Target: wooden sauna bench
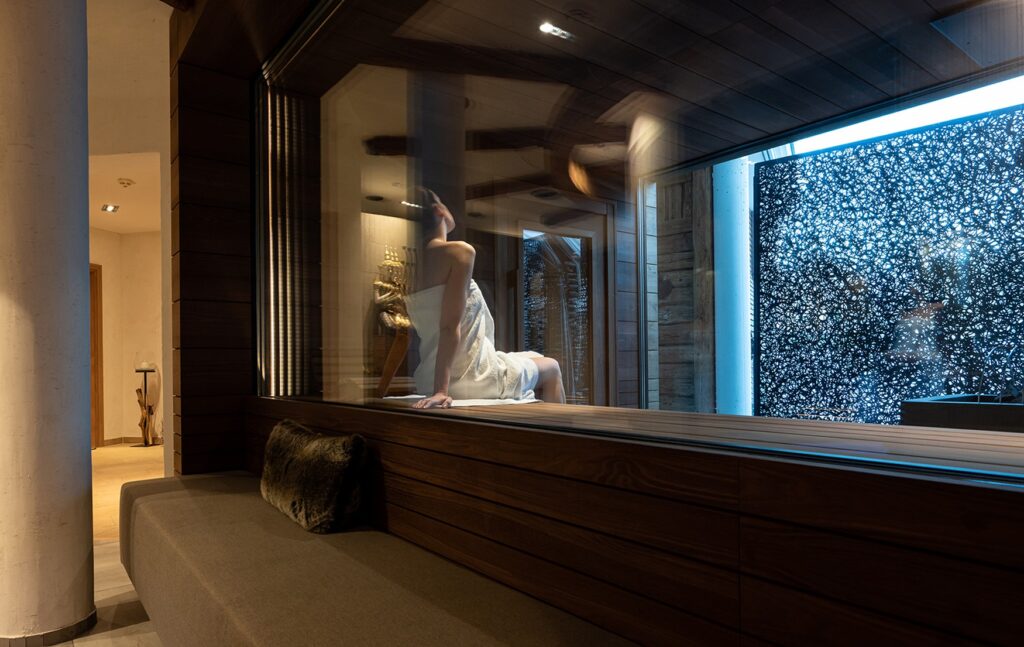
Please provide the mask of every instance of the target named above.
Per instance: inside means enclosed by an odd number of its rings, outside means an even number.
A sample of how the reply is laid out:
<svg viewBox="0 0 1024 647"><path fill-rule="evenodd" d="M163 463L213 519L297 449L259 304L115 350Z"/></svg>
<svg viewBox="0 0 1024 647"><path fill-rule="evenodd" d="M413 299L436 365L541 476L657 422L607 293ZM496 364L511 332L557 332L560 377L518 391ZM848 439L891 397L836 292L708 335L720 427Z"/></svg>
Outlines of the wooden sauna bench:
<svg viewBox="0 0 1024 647"><path fill-rule="evenodd" d="M530 404L463 407L426 413L535 428L561 430L623 438L652 439L662 442L773 454L798 458L820 458L855 464L875 465L902 470L948 473L1024 479L1024 434L975 430L880 425L757 417L702 414L596 406L564 405L539 402ZM391 400L373 400L373 406L408 408L410 403Z"/></svg>

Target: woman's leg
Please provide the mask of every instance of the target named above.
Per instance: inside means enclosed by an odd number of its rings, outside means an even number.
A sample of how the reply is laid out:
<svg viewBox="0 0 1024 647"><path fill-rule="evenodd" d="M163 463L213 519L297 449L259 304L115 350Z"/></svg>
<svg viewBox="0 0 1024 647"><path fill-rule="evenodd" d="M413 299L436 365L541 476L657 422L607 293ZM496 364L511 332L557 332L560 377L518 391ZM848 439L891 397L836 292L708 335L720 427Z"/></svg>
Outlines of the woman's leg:
<svg viewBox="0 0 1024 647"><path fill-rule="evenodd" d="M530 359L537 364L539 370L538 387L542 399L548 402L555 402L564 404L566 402L560 367L557 361L551 358L543 357Z"/></svg>

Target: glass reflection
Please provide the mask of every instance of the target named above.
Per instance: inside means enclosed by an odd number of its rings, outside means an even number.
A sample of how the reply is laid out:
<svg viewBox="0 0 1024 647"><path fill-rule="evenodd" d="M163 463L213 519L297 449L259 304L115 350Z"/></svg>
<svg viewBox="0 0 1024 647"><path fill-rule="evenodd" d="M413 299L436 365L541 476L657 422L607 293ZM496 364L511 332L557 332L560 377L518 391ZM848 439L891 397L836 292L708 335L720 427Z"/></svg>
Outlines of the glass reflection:
<svg viewBox="0 0 1024 647"><path fill-rule="evenodd" d="M264 317L269 333L260 365L274 394L385 406L534 403L514 415L540 415L561 404L893 424L906 423L918 401L1020 402L1024 378L1024 244L1020 202L1023 86L1009 51L978 53L959 31L965 19L1005 31L1009 22L991 13L960 15L957 8L873 11L857 3L782 2L757 12L735 5L618 0L565 10L549 3L446 0L383 6L355 0L328 17L283 69L268 75L277 98L267 126L280 151L271 151L265 282L277 307ZM828 25L828 36L806 25Z"/></svg>

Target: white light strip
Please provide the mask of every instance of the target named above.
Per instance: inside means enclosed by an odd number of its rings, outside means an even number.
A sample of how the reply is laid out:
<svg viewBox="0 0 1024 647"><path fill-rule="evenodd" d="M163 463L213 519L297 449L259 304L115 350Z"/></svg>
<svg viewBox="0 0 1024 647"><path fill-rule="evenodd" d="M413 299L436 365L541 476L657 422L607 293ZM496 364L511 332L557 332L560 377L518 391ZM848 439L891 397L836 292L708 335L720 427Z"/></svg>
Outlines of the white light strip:
<svg viewBox="0 0 1024 647"><path fill-rule="evenodd" d="M796 141L792 146L797 154L825 149L976 115L1024 103L1024 76L1022 76L910 108Z"/></svg>

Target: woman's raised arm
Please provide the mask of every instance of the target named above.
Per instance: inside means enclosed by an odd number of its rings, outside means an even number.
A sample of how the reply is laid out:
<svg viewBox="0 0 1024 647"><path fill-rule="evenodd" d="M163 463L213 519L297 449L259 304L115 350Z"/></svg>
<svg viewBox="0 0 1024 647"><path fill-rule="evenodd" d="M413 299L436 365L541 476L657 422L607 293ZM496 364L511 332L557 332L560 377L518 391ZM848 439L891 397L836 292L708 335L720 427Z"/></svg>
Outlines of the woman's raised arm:
<svg viewBox="0 0 1024 647"><path fill-rule="evenodd" d="M454 358L461 336L460 324L465 311L469 284L472 277L475 258L475 250L470 244L462 242L446 243L445 256L451 265L445 285L439 325L438 349L435 361L434 394L414 404L414 408L450 407L452 399L448 394L451 377L451 370Z"/></svg>

